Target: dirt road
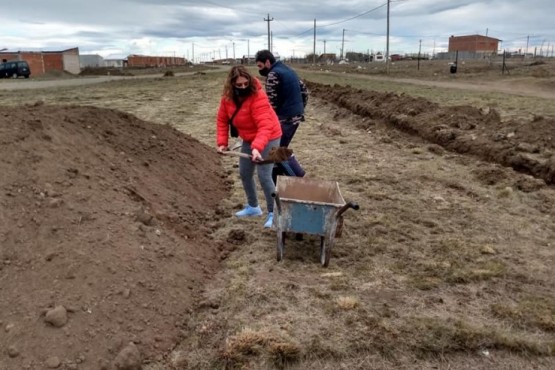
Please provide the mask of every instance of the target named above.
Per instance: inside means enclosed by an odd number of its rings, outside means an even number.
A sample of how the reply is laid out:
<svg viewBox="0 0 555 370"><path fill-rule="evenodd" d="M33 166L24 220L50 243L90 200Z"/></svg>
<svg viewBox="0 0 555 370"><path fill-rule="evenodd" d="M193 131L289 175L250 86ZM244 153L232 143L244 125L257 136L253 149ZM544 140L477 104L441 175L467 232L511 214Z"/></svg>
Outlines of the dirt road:
<svg viewBox="0 0 555 370"><path fill-rule="evenodd" d="M125 76L81 76L73 78L45 79L0 79L0 90L11 90L34 89L56 88L61 87L76 87L113 81L151 79L161 78L163 74L145 74L147 75ZM203 73L211 73L218 72L222 68L227 68L225 67L221 67L219 68L213 68L203 71ZM192 75L199 72L181 72L179 73L175 73L175 76L183 76Z"/></svg>

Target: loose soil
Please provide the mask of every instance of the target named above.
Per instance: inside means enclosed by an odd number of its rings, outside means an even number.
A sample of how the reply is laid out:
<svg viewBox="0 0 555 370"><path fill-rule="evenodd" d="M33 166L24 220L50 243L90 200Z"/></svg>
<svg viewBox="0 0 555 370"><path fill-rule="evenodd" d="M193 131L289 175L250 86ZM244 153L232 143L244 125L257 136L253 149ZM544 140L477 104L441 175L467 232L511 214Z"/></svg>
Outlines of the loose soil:
<svg viewBox="0 0 555 370"><path fill-rule="evenodd" d="M364 130L373 128L377 125L395 127L406 132L416 135L454 152L474 155L484 160L495 162L542 179L549 184L555 183L555 119L537 116L531 121L502 121L498 112L494 109L483 110L470 106L462 106L442 107L425 99L401 95L353 89L336 85L332 87L320 84L309 83L309 88L313 95L347 110L361 117L359 127Z"/></svg>
<svg viewBox="0 0 555 370"><path fill-rule="evenodd" d="M171 127L144 122L127 113L92 107L69 106L61 108L39 104L35 106L0 107L1 206L0 241L0 306L2 331L0 369L40 369L47 362L62 362L64 368L80 365L90 369L107 368L117 354L131 342L136 343L145 361L160 359L185 335L182 329L184 318L200 294L204 281L213 275L226 244L212 242L207 236L215 228L222 212L218 206L230 190L216 154L204 145ZM47 316L56 307L63 307L60 320L51 323Z"/></svg>
<svg viewBox="0 0 555 370"><path fill-rule="evenodd" d="M464 91L466 97L481 104L453 104L442 99L464 93L449 87L422 91L391 79L384 84L351 71L320 72L299 69L312 90L306 117L291 146L310 178L337 181L345 198L360 204L360 211L346 211L342 236L336 240L328 269L319 265L319 236L305 235L302 241L288 235L283 262L276 263L276 230L263 230L263 218L238 220L231 216L244 202L235 158L218 156L214 149L214 119L225 72L113 81L87 85L0 92L4 106L0 108L0 297L0 369L258 369L550 369L555 367L555 278L551 270L555 262L554 117L549 113L553 102L537 89L537 76L525 81L534 98L514 97L510 101L484 89L477 95ZM325 83L339 75L342 85ZM552 81L548 72L542 86Z"/></svg>

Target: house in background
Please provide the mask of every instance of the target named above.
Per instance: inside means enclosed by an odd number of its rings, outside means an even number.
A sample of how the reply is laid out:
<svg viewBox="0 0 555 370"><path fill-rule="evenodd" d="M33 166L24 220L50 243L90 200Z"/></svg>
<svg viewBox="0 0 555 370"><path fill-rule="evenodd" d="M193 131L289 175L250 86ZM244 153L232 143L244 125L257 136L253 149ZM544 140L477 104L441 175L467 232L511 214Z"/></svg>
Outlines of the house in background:
<svg viewBox="0 0 555 370"><path fill-rule="evenodd" d="M91 68L103 67L105 66L105 62L103 57L97 54L88 54L84 55L80 55L79 57L80 65L81 68L93 67Z"/></svg>
<svg viewBox="0 0 555 370"><path fill-rule="evenodd" d="M448 52L461 52L484 53L496 53L498 49L500 40L495 38L480 35L476 35L458 36L451 36L449 39Z"/></svg>
<svg viewBox="0 0 555 370"><path fill-rule="evenodd" d="M337 57L335 53L323 53L318 57L318 61L321 63L332 64L336 62L337 61Z"/></svg>
<svg viewBox="0 0 555 370"><path fill-rule="evenodd" d="M89 55L80 55L80 64L81 68L100 68L104 67L119 68L124 68L127 64L127 59L122 56L114 54L109 55L105 58L97 54L91 54Z"/></svg>
<svg viewBox="0 0 555 370"><path fill-rule="evenodd" d="M25 60L29 64L31 71L31 76L38 76L52 71L68 72L74 74L79 74L81 70L80 67L79 50L77 47L60 51L15 51L17 52L6 51L0 52L0 61Z"/></svg>
<svg viewBox="0 0 555 370"><path fill-rule="evenodd" d="M138 55L134 54L127 57L127 67L159 67L178 66L187 65L188 61L184 58L180 57L168 56L156 56Z"/></svg>
<svg viewBox="0 0 555 370"><path fill-rule="evenodd" d="M499 45L502 40L496 38L474 34L476 35L454 36L449 37L448 44L448 51L436 53L433 59L451 60L460 59L464 60L481 59L488 58L497 54Z"/></svg>
<svg viewBox="0 0 555 370"><path fill-rule="evenodd" d="M109 58L111 59L106 59L104 60L104 64L106 67L121 68L125 67L126 65L126 59L116 58Z"/></svg>

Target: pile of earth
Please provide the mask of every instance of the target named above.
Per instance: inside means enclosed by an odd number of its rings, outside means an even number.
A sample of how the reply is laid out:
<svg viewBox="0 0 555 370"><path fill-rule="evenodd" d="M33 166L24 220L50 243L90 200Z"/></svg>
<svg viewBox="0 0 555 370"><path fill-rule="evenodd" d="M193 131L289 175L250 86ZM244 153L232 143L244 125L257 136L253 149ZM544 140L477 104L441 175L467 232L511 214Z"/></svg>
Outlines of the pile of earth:
<svg viewBox="0 0 555 370"><path fill-rule="evenodd" d="M36 106L0 107L0 332L0 369L136 369L142 363L161 360L187 333L183 326L205 282L216 270L222 254L229 253L224 243L210 239L210 234L222 219L221 200L230 193L230 182L215 151L169 126L153 124L115 110L73 106Z"/></svg>
<svg viewBox="0 0 555 370"><path fill-rule="evenodd" d="M134 74L121 68L109 67L84 67L79 74L81 76L97 76L102 75L102 76L106 75L117 76L133 76Z"/></svg>
<svg viewBox="0 0 555 370"><path fill-rule="evenodd" d="M369 129L376 125L383 125L396 128L414 134L451 151L478 156L481 159L501 164L543 180L547 184L555 184L555 118L538 116L529 121L521 120L502 121L498 112L491 108L486 111L470 106L441 106L425 99L401 94L377 92L336 85L330 86L307 81L311 94L347 110L361 117L359 127Z"/></svg>
<svg viewBox="0 0 555 370"><path fill-rule="evenodd" d="M84 67L79 74L79 76L130 76L153 75L160 74L158 75L163 75L167 72L178 73L193 73L213 69L215 68L205 65L181 65L183 66L151 67L125 67L121 68L113 67Z"/></svg>

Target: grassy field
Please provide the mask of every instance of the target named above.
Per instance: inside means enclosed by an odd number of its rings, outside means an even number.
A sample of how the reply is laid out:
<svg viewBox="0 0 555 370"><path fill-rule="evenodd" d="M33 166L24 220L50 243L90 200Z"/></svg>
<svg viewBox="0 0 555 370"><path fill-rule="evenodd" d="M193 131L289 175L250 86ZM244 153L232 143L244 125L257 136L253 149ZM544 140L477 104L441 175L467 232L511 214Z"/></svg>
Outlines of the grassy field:
<svg viewBox="0 0 555 370"><path fill-rule="evenodd" d="M346 212L343 236L335 243L329 268L319 266L319 239L309 235L299 242L288 238L283 262L275 262L276 231L262 229L263 219L237 220L230 215L245 202L234 158L222 158L223 169L235 183L231 197L223 205L231 217L219 223L212 237L215 242L235 243L236 247L222 262L222 269L206 287L196 309L183 328L183 339L163 361L151 361L145 369L430 369L551 369L555 367L555 278L553 274L555 229L555 188L539 184L533 191L520 191L519 184L536 180L507 168L448 151L378 123L363 131L358 123L362 119L327 102L310 98L306 118L291 145L310 178L337 181L345 199L359 203L361 210ZM214 148L215 116L225 71L204 74L112 82L80 87L8 92L0 91L4 104L40 101L50 104L82 104L118 109L157 123L170 125ZM368 78L357 74L298 69L303 78L316 82L418 96L443 105L493 106L506 117L554 116L553 100L505 93L424 86L401 81ZM535 79L525 86L537 86Z"/></svg>

